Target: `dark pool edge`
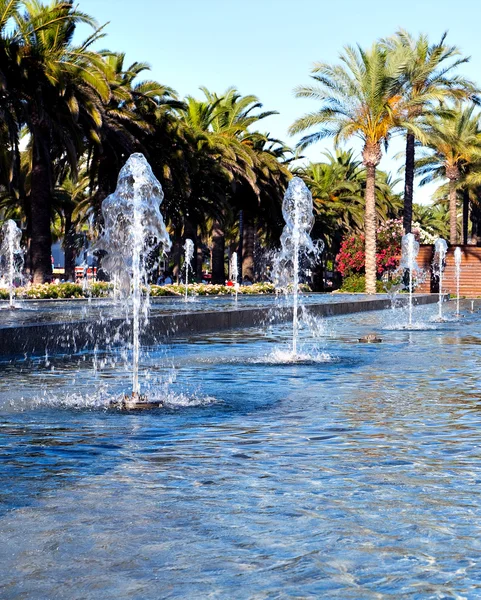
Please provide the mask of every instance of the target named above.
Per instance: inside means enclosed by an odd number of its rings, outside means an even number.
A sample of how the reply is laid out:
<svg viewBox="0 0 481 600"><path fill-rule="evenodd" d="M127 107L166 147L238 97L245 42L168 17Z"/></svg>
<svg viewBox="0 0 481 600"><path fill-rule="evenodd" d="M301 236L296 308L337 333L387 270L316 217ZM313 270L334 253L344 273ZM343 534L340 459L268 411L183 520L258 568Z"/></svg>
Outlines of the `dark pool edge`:
<svg viewBox="0 0 481 600"><path fill-rule="evenodd" d="M124 340L128 339L130 326L120 319L108 319L104 321L87 320L72 322L23 324L18 326L0 327L0 358L64 353L70 354L118 345ZM292 308L259 307L185 313L175 313L152 316L142 335L142 345L153 345L163 341L197 334L260 326L283 322L292 318ZM392 301L388 298L369 299L332 303L310 304L306 307L313 316L337 316L390 308ZM438 294L415 295L414 300L415 305L433 304L438 301ZM402 296L397 300L397 304L403 305L407 304L407 297Z"/></svg>

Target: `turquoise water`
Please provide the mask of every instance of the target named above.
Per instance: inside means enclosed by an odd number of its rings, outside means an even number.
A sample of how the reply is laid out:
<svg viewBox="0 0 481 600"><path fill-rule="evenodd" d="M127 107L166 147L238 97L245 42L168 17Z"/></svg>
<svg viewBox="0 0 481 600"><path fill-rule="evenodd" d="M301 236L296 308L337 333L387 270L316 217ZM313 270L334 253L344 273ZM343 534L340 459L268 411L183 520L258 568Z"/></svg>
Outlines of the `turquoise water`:
<svg viewBox="0 0 481 600"><path fill-rule="evenodd" d="M278 363L289 343L289 326L196 337L152 350L143 357L142 386L152 394L169 400L167 409L133 415L106 409L108 400L130 387L123 354L88 355L0 364L1 453L0 532L1 597L6 599L287 598L476 598L481 596L481 320L477 314L439 324L431 322L438 308L425 306L414 313L426 328L413 331L392 328L405 319L388 311L327 319L316 330L315 339L303 330L303 351L312 357L301 364ZM361 344L356 340L371 331L384 338L381 344Z"/></svg>

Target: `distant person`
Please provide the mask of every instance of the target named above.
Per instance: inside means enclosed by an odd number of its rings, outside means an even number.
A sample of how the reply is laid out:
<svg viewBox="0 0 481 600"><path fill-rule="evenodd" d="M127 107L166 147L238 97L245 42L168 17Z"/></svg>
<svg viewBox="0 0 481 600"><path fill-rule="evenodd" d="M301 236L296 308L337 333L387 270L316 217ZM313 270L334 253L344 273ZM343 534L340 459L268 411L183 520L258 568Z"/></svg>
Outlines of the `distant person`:
<svg viewBox="0 0 481 600"><path fill-rule="evenodd" d="M173 282L172 278L171 278L170 274L166 274L164 281L164 284L167 285L172 284Z"/></svg>
<svg viewBox="0 0 481 600"><path fill-rule="evenodd" d="M242 282L242 285L245 286L251 286L253 284L250 278L249 277L245 277Z"/></svg>
<svg viewBox="0 0 481 600"><path fill-rule="evenodd" d="M163 286L165 283L165 276L163 272L162 271L159 275L159 276L157 279L157 285L159 286Z"/></svg>

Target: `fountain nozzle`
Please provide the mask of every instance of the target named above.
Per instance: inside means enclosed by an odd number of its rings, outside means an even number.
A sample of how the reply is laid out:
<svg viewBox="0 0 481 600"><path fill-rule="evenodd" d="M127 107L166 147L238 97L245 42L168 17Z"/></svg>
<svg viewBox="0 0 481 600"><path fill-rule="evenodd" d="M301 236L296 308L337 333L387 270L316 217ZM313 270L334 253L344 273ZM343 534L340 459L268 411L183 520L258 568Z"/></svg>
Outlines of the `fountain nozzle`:
<svg viewBox="0 0 481 600"><path fill-rule="evenodd" d="M160 400L149 400L146 395L135 392L129 395L124 395L121 401L117 405L120 409L125 410L143 410L155 408L160 408L164 407L164 403Z"/></svg>

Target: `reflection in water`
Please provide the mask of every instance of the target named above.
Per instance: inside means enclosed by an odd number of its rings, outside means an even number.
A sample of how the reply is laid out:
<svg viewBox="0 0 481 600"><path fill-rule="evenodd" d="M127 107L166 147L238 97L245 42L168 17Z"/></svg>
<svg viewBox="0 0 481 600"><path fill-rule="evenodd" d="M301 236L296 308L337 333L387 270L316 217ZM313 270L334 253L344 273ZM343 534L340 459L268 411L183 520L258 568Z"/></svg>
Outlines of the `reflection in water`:
<svg viewBox="0 0 481 600"><path fill-rule="evenodd" d="M94 376L92 355L7 365L0 383L2 475L0 525L3 598L232 598L477 598L480 578L481 382L481 323L476 315L437 325L437 329L421 331L386 331L386 312L328 319L328 332L315 343L337 360L285 365L267 363L273 342L281 348L291 334L289 326L272 327L267 333L256 330L196 337L193 343L173 343L166 351L146 356L154 387L168 379L172 393L191 398L214 398L216 402L138 414L124 414L90 405L80 409L49 404L38 398L38 387L45 388L46 399L105 389L109 394L122 384L122 361L114 355L102 354ZM354 341L365 333L383 330L383 344L361 345ZM426 320L437 309L424 308Z"/></svg>

